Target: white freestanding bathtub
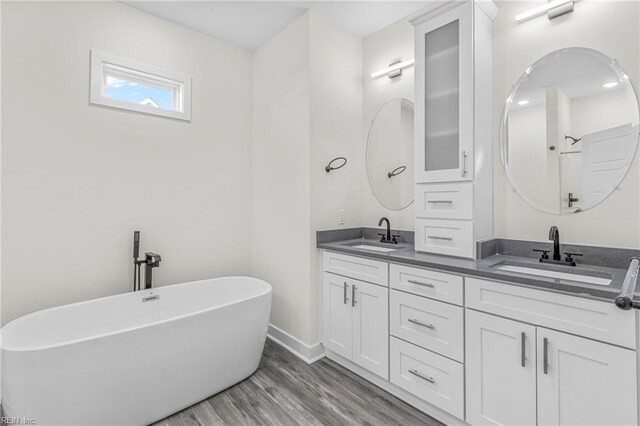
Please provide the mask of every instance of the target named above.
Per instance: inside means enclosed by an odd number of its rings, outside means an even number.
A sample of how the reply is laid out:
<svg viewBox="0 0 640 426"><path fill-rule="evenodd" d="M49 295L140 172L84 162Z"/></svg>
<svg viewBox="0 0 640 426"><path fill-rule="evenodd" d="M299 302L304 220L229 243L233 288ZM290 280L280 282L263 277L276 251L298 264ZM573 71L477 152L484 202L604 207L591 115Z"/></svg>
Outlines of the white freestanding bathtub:
<svg viewBox="0 0 640 426"><path fill-rule="evenodd" d="M10 417L33 419L37 425L57 424L72 425L140 425L152 423L210 396L248 377L257 369L265 343L271 304L271 286L262 280L246 277L228 277L174 285L102 298L44 310L13 320L2 329L2 400L5 414Z"/></svg>

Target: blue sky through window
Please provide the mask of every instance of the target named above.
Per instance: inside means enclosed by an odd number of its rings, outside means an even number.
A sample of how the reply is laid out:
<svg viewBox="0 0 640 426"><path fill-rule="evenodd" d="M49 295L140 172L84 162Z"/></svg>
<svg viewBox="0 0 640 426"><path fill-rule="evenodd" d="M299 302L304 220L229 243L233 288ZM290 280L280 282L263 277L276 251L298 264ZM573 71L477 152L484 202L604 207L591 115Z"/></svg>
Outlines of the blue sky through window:
<svg viewBox="0 0 640 426"><path fill-rule="evenodd" d="M169 89L151 86L131 81L116 78L111 76L107 76L106 87L106 96L112 98L128 102L139 104L144 104L154 106L165 109L173 110L173 91Z"/></svg>

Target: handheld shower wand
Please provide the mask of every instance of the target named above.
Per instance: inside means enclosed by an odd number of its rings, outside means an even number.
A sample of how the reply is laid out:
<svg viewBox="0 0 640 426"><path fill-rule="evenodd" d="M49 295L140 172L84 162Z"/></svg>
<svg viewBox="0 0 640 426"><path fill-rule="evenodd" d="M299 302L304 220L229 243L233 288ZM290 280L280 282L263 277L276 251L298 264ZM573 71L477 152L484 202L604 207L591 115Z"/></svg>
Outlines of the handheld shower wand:
<svg viewBox="0 0 640 426"><path fill-rule="evenodd" d="M140 286L140 266L139 255L140 235L140 231L134 231L133 250L134 276L133 287L133 291L138 291Z"/></svg>

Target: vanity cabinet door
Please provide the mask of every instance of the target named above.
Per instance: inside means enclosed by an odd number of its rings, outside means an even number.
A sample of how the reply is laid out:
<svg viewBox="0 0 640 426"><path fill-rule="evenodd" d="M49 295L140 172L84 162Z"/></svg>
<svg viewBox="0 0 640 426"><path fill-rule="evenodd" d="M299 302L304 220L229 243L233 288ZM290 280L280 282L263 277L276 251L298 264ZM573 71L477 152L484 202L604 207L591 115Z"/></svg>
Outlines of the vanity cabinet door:
<svg viewBox="0 0 640 426"><path fill-rule="evenodd" d="M388 288L375 285L355 280L352 280L353 330L353 362L388 380L388 343L389 339L388 322Z"/></svg>
<svg viewBox="0 0 640 426"><path fill-rule="evenodd" d="M637 425L637 393L636 352L611 345L538 327L537 334L538 368L538 420L540 425Z"/></svg>
<svg viewBox="0 0 640 426"><path fill-rule="evenodd" d="M467 422L473 425L536 425L536 328L530 325L470 310L466 310L466 388Z"/></svg>
<svg viewBox="0 0 640 426"><path fill-rule="evenodd" d="M420 183L473 180L473 65L472 2L466 2L415 27L416 71L415 133L416 149L416 182Z"/></svg>
<svg viewBox="0 0 640 426"><path fill-rule="evenodd" d="M352 353L352 329L351 280L347 278L329 273L323 272L323 342L325 347L338 354L348 359L351 359Z"/></svg>

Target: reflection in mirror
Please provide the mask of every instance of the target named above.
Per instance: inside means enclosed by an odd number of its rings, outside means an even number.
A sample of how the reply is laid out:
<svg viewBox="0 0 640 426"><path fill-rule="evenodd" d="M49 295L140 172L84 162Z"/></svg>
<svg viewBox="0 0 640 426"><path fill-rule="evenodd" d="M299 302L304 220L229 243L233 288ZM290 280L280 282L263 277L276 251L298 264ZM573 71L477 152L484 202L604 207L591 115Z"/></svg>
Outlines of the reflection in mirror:
<svg viewBox="0 0 640 426"><path fill-rule="evenodd" d="M557 214L573 213L589 209L604 200L622 181L633 159L638 143L638 102L633 88L624 70L612 59L597 51L584 48L567 48L552 53L542 58L528 68L515 86L507 100L501 126L501 154L506 173L516 192L528 203L542 211Z"/></svg>
<svg viewBox="0 0 640 426"><path fill-rule="evenodd" d="M370 127L367 141L366 166L368 179L372 192L378 201L385 207L392 210L401 210L407 207L413 202L414 186L414 161L413 152L414 110L413 103L407 99L395 98L384 104L378 111Z"/></svg>

